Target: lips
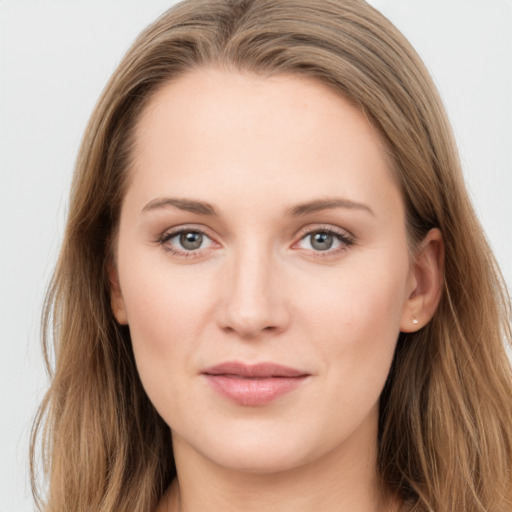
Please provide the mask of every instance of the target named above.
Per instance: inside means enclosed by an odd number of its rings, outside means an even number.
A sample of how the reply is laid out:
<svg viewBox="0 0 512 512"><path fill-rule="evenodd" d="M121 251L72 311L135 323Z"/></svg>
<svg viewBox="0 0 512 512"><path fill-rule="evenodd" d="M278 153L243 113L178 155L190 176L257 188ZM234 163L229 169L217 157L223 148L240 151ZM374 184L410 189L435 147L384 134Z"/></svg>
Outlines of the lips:
<svg viewBox="0 0 512 512"><path fill-rule="evenodd" d="M297 369L272 363L264 363L249 365L237 362L226 362L206 369L202 373L215 391L225 398L244 406L262 406L294 390L305 381L309 374Z"/></svg>

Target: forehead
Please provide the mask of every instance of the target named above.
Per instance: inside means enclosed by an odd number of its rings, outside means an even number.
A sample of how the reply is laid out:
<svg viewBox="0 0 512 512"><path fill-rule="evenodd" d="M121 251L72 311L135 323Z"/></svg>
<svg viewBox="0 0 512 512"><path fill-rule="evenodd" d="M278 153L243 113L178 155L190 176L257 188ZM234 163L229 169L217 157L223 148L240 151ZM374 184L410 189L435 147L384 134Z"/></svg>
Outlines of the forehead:
<svg viewBox="0 0 512 512"><path fill-rule="evenodd" d="M159 187L167 193L189 197L191 186L195 195L203 195L205 200L214 200L217 192L234 197L244 196L247 201L255 187L265 189L268 197L290 202L308 200L312 194L324 196L336 193L353 196L354 200L368 200L377 195L384 185L394 187L393 175L386 148L377 132L362 113L339 94L313 79L292 75L267 77L209 69L200 68L164 85L153 97L143 112L137 126L132 183L150 201Z"/></svg>
<svg viewBox="0 0 512 512"><path fill-rule="evenodd" d="M187 135L183 130L191 129L204 135L215 133L220 128L237 130L241 128L253 136L264 135L276 129L282 129L282 135L312 137L308 130L315 124L324 137L327 130L334 128L333 137L340 133L341 124L350 125L343 135L345 140L352 139L351 134L362 135L370 143L383 146L381 139L361 111L333 89L309 77L289 74L266 77L250 73L232 72L211 68L199 68L164 84L153 96L144 110L137 126L137 140L146 145L149 141L144 136L149 133L154 136L156 131L166 131L170 135L177 135L174 129L179 128L180 134ZM300 124L292 125L295 120L301 120Z"/></svg>

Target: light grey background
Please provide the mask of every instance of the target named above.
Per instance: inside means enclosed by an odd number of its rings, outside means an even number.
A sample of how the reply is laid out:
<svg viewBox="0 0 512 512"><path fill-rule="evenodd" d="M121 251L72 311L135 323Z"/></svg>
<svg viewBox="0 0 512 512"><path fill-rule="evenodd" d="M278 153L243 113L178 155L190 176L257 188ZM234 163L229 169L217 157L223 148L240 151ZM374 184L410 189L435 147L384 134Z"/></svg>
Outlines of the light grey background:
<svg viewBox="0 0 512 512"><path fill-rule="evenodd" d="M138 32L174 2L170 0L40 0L0 0L0 374L0 512L23 512L32 510L27 465L28 439L32 418L46 384L39 344L39 321L42 299L57 253L66 211L67 192L78 146L89 115L107 79ZM512 283L511 197L512 185L512 0L371 0L372 4L381 10L405 33L427 63L440 89L455 130L469 187L477 209L508 282Z"/></svg>

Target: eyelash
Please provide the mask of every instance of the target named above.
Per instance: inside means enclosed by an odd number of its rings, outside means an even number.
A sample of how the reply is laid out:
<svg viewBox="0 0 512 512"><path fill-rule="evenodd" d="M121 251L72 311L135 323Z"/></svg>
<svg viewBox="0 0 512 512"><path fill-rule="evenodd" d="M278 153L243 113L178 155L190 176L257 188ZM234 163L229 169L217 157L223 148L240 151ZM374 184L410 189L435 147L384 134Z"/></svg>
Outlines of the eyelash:
<svg viewBox="0 0 512 512"><path fill-rule="evenodd" d="M322 258L331 256L335 256L346 250L351 246L355 244L355 239L352 235L332 227L324 226L319 226L312 229L310 228L305 230L300 234L300 238L292 245L292 249L301 242L314 235L319 233L331 235L338 241L340 245L334 249L328 249L324 251L318 250L304 249L310 252L316 257ZM177 249L170 245L169 241L174 238L183 234L190 233L196 233L210 240L211 245L216 243L211 238L204 230L193 227L182 227L172 231L167 231L162 234L157 241L168 252L178 257L189 258L199 257L203 255L203 251L200 248L195 250Z"/></svg>
<svg viewBox="0 0 512 512"><path fill-rule="evenodd" d="M172 239L183 234L190 233L196 233L210 240L210 243L214 243L210 236L202 229L193 227L182 227L172 231L165 231L158 239L158 243L163 246L166 251L178 257L191 258L198 257L203 255L201 249L191 250L181 249L177 249L170 244L169 243Z"/></svg>
<svg viewBox="0 0 512 512"><path fill-rule="evenodd" d="M318 250L310 250L313 256L319 258L324 258L336 256L345 251L350 247L355 244L355 240L354 236L344 231L328 226L320 226L313 228L308 228L300 234L299 240L293 244L293 247L310 237L316 234L325 234L333 236L338 241L340 245L333 249L328 249L324 251Z"/></svg>

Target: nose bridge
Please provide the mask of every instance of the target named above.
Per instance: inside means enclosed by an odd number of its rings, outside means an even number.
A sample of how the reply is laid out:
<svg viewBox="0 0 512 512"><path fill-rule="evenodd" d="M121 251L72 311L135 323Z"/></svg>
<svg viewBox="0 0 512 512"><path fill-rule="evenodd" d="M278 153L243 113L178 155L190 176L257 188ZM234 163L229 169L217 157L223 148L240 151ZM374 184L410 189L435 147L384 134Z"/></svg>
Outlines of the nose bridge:
<svg viewBox="0 0 512 512"><path fill-rule="evenodd" d="M284 329L288 321L286 310L286 302L283 293L282 276L279 270L278 258L273 250L255 239L246 241L236 248L231 256L226 275L226 290L221 322L223 328L237 332L244 337L256 337L264 331L271 331L275 332Z"/></svg>

